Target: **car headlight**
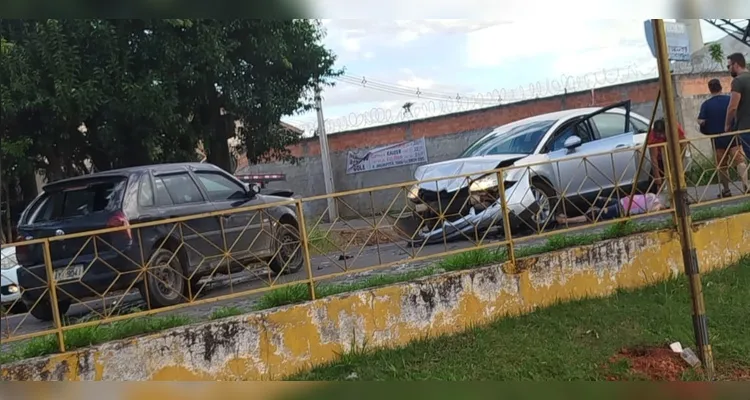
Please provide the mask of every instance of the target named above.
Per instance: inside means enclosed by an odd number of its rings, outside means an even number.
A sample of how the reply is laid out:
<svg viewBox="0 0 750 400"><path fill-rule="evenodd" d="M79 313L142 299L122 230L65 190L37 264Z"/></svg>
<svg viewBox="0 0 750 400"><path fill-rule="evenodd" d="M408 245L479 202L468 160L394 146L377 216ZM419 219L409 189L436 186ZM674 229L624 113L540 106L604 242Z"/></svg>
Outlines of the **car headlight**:
<svg viewBox="0 0 750 400"><path fill-rule="evenodd" d="M14 256L7 256L2 258L2 261L0 261L0 268L3 270L9 270L14 268L18 265L17 261Z"/></svg>
<svg viewBox="0 0 750 400"><path fill-rule="evenodd" d="M471 183L469 188L470 192L481 192L489 190L498 187L498 181L496 173L492 173L479 178L475 180Z"/></svg>
<svg viewBox="0 0 750 400"><path fill-rule="evenodd" d="M419 195L419 189L420 189L418 184L414 184L411 188L410 187L407 193L407 198L411 200L415 200L418 199Z"/></svg>

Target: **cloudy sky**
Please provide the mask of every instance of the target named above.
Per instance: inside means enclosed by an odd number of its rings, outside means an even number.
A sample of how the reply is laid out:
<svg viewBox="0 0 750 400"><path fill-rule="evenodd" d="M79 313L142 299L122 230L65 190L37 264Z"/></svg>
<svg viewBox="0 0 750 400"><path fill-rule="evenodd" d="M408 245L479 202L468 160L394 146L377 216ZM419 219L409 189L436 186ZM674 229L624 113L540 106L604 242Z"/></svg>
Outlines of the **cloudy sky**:
<svg viewBox="0 0 750 400"><path fill-rule="evenodd" d="M345 76L337 80L336 87L325 90L323 106L328 133L397 121L401 119L434 115L559 93L566 88L570 91L585 89L655 76L656 64L645 41L643 19L621 20L535 20L514 21L492 20L394 20L331 19L322 21L327 32L325 43L338 57L338 66L345 68ZM316 126L314 113L287 117L285 121L310 131ZM702 21L703 40L709 42L724 36L720 30ZM403 112L403 104L412 101L411 114Z"/></svg>

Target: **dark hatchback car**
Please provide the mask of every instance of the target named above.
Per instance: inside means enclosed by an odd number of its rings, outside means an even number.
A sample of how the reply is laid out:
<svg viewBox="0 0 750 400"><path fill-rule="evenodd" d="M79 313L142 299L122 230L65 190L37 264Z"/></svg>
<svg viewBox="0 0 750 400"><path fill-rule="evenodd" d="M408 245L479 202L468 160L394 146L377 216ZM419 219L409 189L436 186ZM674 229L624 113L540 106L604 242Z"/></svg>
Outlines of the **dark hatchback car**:
<svg viewBox="0 0 750 400"><path fill-rule="evenodd" d="M227 210L219 215L204 216L177 223L168 223L101 234L50 241L50 256L57 286L59 313L65 314L73 301L102 295L136 286L152 308L170 306L184 301L189 293L196 293L198 279L214 273L232 273L250 264L265 263L276 273L294 273L300 269L304 260L300 249L297 214L291 206L272 204L289 199L260 194L216 166L203 163L183 163L145 166L114 170L57 181L45 186L43 192L22 213L18 228L20 241L64 235ZM24 289L23 300L36 318L47 321L53 318L49 292L44 288L46 280L43 244L25 245L17 244L17 258L22 267L18 274L19 284ZM234 209L264 204L270 205L258 210L230 212ZM148 274L139 274L145 264L151 269Z"/></svg>

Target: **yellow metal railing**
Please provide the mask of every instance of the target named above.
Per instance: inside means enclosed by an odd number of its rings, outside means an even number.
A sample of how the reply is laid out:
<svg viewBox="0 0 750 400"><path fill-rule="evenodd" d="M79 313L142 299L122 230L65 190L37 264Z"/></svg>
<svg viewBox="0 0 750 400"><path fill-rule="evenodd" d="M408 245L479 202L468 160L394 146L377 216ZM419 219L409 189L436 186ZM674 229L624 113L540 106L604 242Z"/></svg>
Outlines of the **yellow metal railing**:
<svg viewBox="0 0 750 400"><path fill-rule="evenodd" d="M258 205L132 225L25 241L1 246L37 260L34 267L16 267L11 255L3 254L3 299L13 299L2 307L2 345L45 335L56 335L60 351L65 351L64 333L68 331L157 313L184 312L190 307L242 298L252 299L268 291L306 283L314 300L319 281L334 282L356 273L400 267L477 249L505 249L509 266L515 266L517 245L549 235L567 234L611 223L674 214L674 206L664 193L672 181L668 170L661 185L654 183L651 148L668 156L666 146L659 144L644 148L635 147L597 154L572 153L554 161L544 160L476 173L395 184ZM715 136L682 141L686 180L691 203L709 205L749 198L736 171L728 180L734 196L728 199L716 198L719 173L711 144ZM634 194L643 194L647 191L659 195L665 206L660 210L605 220L597 203L614 204ZM357 218L326 221L328 198ZM451 230L452 226L482 214L487 220L468 222L467 229ZM563 214L569 217L588 215L586 223L560 223ZM436 196L449 181L458 189ZM389 206L384 210L375 209L375 197ZM537 210L541 193L546 200L544 212ZM644 150L649 151L641 168L636 168ZM20 281L25 283L6 293L6 288ZM724 135L739 140L741 131ZM323 210L314 214L305 209ZM123 303L134 303L130 310Z"/></svg>

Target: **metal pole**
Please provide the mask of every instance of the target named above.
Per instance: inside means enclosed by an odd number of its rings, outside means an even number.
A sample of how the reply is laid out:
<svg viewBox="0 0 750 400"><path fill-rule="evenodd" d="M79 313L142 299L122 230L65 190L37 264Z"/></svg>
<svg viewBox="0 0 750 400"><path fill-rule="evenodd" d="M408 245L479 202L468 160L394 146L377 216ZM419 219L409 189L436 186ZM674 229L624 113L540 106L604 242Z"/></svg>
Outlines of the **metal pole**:
<svg viewBox="0 0 750 400"><path fill-rule="evenodd" d="M679 142L678 126L676 112L667 47L665 27L662 19L652 19L659 72L659 78L663 100L667 133L666 137L668 146L667 159L673 178L672 192L676 211L685 272L689 279L693 310L693 325L696 343L708 379L712 381L714 374L714 366L708 331L702 287L697 256L692 235L692 220L688 201L685 178L683 168L681 146Z"/></svg>
<svg viewBox="0 0 750 400"><path fill-rule="evenodd" d="M324 181L326 194L330 196L335 190L327 136L325 129L325 122L323 114L321 92L320 87L316 88L315 102L315 106L317 114L317 118L318 126L317 133L319 137L321 158L323 169ZM336 202L332 196L327 198L329 222L334 222L338 217Z"/></svg>

